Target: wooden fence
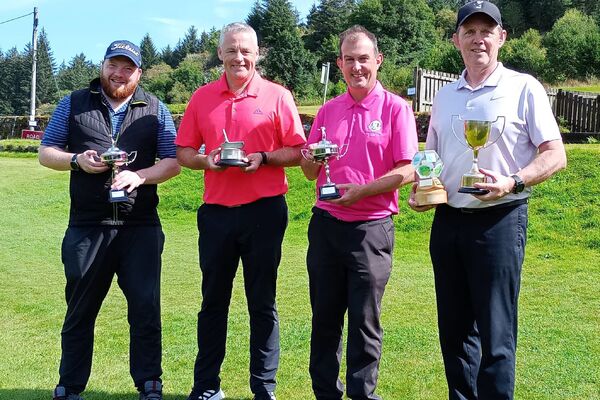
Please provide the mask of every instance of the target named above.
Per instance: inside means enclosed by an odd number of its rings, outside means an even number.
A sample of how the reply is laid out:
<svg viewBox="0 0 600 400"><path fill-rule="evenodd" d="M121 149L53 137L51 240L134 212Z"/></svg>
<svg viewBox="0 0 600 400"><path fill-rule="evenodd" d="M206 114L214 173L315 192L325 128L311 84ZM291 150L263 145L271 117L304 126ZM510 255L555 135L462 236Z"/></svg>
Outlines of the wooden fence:
<svg viewBox="0 0 600 400"><path fill-rule="evenodd" d="M548 98L555 116L572 132L585 133L600 133L600 94L595 94L580 92L573 92L549 88L547 91ZM415 96L413 102L413 110L416 112L430 112L433 100L439 89L444 85L459 79L459 75L430 70L415 68L414 76L415 88Z"/></svg>

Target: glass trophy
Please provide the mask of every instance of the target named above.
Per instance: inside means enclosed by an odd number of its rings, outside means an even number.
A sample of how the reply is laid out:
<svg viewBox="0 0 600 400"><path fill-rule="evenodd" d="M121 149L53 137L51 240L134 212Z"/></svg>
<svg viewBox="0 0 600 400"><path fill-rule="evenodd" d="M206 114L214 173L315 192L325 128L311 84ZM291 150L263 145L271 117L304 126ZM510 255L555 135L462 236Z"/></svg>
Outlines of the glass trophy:
<svg viewBox="0 0 600 400"><path fill-rule="evenodd" d="M120 166L129 164L133 162L137 156L137 150L130 153L121 150L114 144L105 152L100 155L101 161L112 169L112 180L118 174ZM110 189L109 194L109 202L113 203L127 201L128 198L126 189Z"/></svg>
<svg viewBox="0 0 600 400"><path fill-rule="evenodd" d="M442 204L447 202L447 193L444 188L439 179L444 166L441 159L435 150L424 150L416 153L412 160L412 164L415 169L418 178L415 196L415 203L419 206Z"/></svg>
<svg viewBox="0 0 600 400"><path fill-rule="evenodd" d="M457 192L478 195L482 195L490 192L487 190L474 187L474 183L484 183L486 180L486 176L479 171L478 161L479 151L492 145L502 136L505 124L505 116L499 116L493 121L464 119L460 116L453 114L451 124L452 131L457 139L472 150L473 156L471 169L462 176L461 181L461 186ZM454 125L455 118L463 122L463 136L457 135ZM492 126L500 120L502 121L501 129L494 130ZM493 135L493 131L497 132Z"/></svg>

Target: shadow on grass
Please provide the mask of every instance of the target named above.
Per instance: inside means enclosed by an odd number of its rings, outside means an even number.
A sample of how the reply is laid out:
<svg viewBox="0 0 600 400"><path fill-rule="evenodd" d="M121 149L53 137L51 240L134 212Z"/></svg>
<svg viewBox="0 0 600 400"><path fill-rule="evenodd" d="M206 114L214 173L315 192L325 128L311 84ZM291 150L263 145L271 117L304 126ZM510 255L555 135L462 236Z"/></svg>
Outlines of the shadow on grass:
<svg viewBox="0 0 600 400"><path fill-rule="evenodd" d="M52 397L52 389L45 390L33 389L0 389L0 400L50 400ZM81 394L84 400L137 400L139 395L137 392L121 393L116 394L97 391L86 391ZM167 393L163 395L163 400L186 400L188 395L189 394L169 394ZM253 400L249 397L236 398L226 397L225 400Z"/></svg>

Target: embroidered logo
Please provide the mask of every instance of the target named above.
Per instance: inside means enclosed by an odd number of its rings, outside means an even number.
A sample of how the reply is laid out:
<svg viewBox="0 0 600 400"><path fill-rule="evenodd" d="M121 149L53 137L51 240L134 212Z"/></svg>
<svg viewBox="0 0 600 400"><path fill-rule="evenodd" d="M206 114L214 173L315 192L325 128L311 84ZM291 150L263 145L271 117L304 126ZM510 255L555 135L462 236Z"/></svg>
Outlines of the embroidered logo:
<svg viewBox="0 0 600 400"><path fill-rule="evenodd" d="M483 1L477 1L476 3L476 7L477 9L481 9L482 7Z"/></svg>
<svg viewBox="0 0 600 400"><path fill-rule="evenodd" d="M258 115L263 115L263 113L261 109L259 108L258 108L254 110L253 114Z"/></svg>
<svg viewBox="0 0 600 400"><path fill-rule="evenodd" d="M369 124L368 128L369 126L370 131L374 132L378 132L381 131L382 126L382 122L378 120L374 120Z"/></svg>

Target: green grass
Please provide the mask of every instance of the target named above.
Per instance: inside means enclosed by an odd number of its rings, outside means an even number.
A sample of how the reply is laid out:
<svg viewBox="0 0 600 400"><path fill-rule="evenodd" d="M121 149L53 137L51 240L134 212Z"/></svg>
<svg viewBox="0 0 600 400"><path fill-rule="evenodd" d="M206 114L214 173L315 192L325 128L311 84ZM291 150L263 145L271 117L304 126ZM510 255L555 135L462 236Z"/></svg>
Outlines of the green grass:
<svg viewBox="0 0 600 400"><path fill-rule="evenodd" d="M600 399L600 299L600 199L600 145L572 145L568 146L569 168L536 188L530 203L529 239L520 302L520 332L517 359L516 399ZM64 311L64 277L60 256L60 245L66 226L68 210L68 174L42 168L34 158L0 157L0 228L2 232L0 267L0 400L47 400L56 381L60 349L60 332ZM407 190L401 192L402 214L396 218L396 246L394 268L383 302L384 347L378 392L386 399L436 400L446 397L444 373L438 344L432 272L427 247L432 214L409 212L405 203ZM166 400L185 399L190 388L195 354L196 316L200 302L200 275L197 263L197 231L195 225L195 208L201 203L202 173L185 170L180 176L160 186L160 211L167 239L162 276L163 363ZM305 264L307 223L314 197L313 187L296 168L288 170L291 188L288 198L290 217L278 283L278 303L281 321L281 365L278 375L278 398L285 400L312 398L307 367L310 332L310 315ZM122 400L136 398L128 371L128 332L125 301L115 282L97 320L93 371L85 396L86 400ZM227 354L221 376L228 399L251 399L248 383L248 320L241 273L237 276L231 305Z"/></svg>
<svg viewBox="0 0 600 400"><path fill-rule="evenodd" d="M318 105L301 105L297 107L300 114L304 114L314 116L316 116L317 112L321 106L320 104Z"/></svg>

